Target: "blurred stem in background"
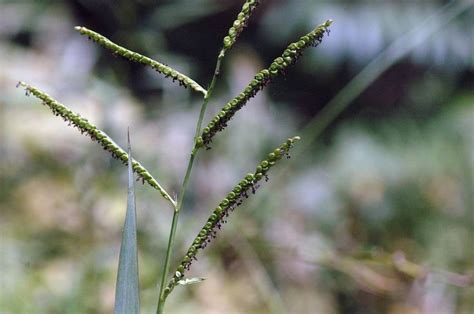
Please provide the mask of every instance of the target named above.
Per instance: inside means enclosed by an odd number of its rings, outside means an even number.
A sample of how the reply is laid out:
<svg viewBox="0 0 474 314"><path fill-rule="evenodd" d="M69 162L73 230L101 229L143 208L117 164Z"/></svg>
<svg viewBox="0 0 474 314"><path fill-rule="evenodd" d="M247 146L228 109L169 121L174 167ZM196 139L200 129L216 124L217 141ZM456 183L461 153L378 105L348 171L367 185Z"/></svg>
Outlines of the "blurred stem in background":
<svg viewBox="0 0 474 314"><path fill-rule="evenodd" d="M361 71L342 89L327 104L317 116L310 121L303 131L302 136L303 140L302 145L295 150L295 156L302 153L309 148L314 141L359 95L388 69L419 45L432 36L444 26L460 15L474 5L471 1L453 1L440 8L435 14L428 17L423 20L410 31L400 37L392 43L383 51Z"/></svg>
<svg viewBox="0 0 474 314"><path fill-rule="evenodd" d="M313 118L303 130L302 135L302 144L293 151L296 158L307 151L313 143L336 118L368 87L388 69L419 45L432 36L444 26L469 9L474 6L473 2L467 1L452 1L441 8L434 14L424 19L409 32L401 36L393 42L384 50L331 99L318 115ZM276 180L280 181L282 177L286 176L291 168L288 166L275 171ZM271 201L270 192L263 192L264 197L260 198L261 203ZM260 203L253 206L258 208Z"/></svg>

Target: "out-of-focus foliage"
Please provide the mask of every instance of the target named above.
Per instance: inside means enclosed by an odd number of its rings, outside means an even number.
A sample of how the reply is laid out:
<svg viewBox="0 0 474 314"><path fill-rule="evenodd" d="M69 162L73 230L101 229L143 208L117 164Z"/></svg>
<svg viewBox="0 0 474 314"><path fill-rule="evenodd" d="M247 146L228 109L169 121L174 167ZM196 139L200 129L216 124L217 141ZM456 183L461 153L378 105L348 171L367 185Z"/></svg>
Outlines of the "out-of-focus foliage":
<svg viewBox="0 0 474 314"><path fill-rule="evenodd" d="M199 256L189 276L207 278L200 284L176 288L166 307L176 313L198 312L397 313L468 313L473 311L474 237L474 122L473 61L474 13L471 7L382 74L309 148L285 165L278 165L254 198L238 209L215 241ZM35 101L13 87L19 79L33 83L100 127L124 147L128 125L134 140L134 155L171 191L178 190L190 150L200 99L143 67L116 58L74 32L74 24L89 27L129 49L148 55L190 76L205 87L210 78L221 42L242 1L150 1L109 3L98 1L8 1L0 3L0 313L100 313L112 311L121 232L126 202L126 168ZM325 2L309 1L265 1L226 58L216 96L209 105L209 119L247 84L256 72L270 63L286 45L328 18L335 20L330 35L321 46L305 54L298 65L253 99L213 143L213 149L199 156L177 234L178 252L184 252L216 204L272 147L300 130L326 106L327 102L385 47L417 25L423 18L443 9L441 1ZM153 312L156 302L158 277L165 250L172 210L152 188L136 185L142 311Z"/></svg>

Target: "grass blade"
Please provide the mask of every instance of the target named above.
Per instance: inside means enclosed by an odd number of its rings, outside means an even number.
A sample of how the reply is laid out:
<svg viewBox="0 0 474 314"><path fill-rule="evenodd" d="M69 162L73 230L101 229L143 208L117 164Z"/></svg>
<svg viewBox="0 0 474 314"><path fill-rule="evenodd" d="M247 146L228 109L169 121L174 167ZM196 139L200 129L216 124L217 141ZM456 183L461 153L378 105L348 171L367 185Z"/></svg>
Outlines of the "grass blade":
<svg viewBox="0 0 474 314"><path fill-rule="evenodd" d="M137 248L136 212L134 186L134 181L132 165L128 163L128 192L127 207L120 251L119 263L116 286L115 303L115 313L119 314L140 313L139 290L138 259ZM130 161L131 159L131 152L130 137L128 133L128 155Z"/></svg>

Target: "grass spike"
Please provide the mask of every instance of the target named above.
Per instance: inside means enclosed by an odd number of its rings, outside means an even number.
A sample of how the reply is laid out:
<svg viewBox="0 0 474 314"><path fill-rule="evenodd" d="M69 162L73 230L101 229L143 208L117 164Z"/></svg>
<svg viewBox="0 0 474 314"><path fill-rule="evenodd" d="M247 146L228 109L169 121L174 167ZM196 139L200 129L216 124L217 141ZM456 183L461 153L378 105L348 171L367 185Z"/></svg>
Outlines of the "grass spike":
<svg viewBox="0 0 474 314"><path fill-rule="evenodd" d="M223 48L221 53L223 54L232 47L243 30L247 25L250 17L253 12L260 2L259 0L247 0L243 5L241 10L236 19L233 23L228 32L228 35L224 37L223 42Z"/></svg>
<svg viewBox="0 0 474 314"><path fill-rule="evenodd" d="M281 56L275 59L268 68L260 71L241 93L225 105L220 111L203 130L201 136L196 142L196 147L199 148L203 146L209 148L213 137L220 131L224 129L235 114L239 110L253 97L262 89L266 86L277 76L284 73L288 67L297 62L303 51L305 49L311 46L317 46L322 40L324 34L329 34L329 27L332 23L332 20L327 20L326 22L318 26L311 32L303 36L297 41L288 45Z"/></svg>
<svg viewBox="0 0 474 314"><path fill-rule="evenodd" d="M112 51L116 55L122 56L126 59L145 65L149 66L166 77L171 77L173 81L177 80L179 84L185 87L189 87L194 90L201 93L206 97L207 91L196 82L187 76L177 71L166 65L147 57L118 45L100 34L82 26L76 26L75 28L80 34L85 35L102 46Z"/></svg>
<svg viewBox="0 0 474 314"><path fill-rule="evenodd" d="M63 118L66 122L78 128L81 133L85 134L93 140L99 143L103 148L111 153L113 157L121 161L127 166L129 158L128 154L105 133L80 115L72 111L64 105L52 98L47 94L36 88L24 82L19 82L17 86L21 86L25 89L26 95L32 95L41 100L43 104L50 108L53 113L54 114ZM137 161L132 158L132 166L134 171L142 181L143 183L147 182L152 187L159 191L161 195L175 207L176 203L154 177L150 174L148 170Z"/></svg>
<svg viewBox="0 0 474 314"><path fill-rule="evenodd" d="M289 158L289 152L295 143L300 140L299 136L291 137L268 155L256 168L255 172L247 174L228 194L224 200L220 202L194 240L188 250L178 267L173 277L169 282L165 290L165 294L168 295L180 281L184 279L185 272L189 270L193 260L196 260L196 256L198 251L205 248L217 234L227 219L231 212L237 207L242 204L245 199L248 198L250 193L254 194L259 187L258 183L263 179L268 182L267 172L272 167L281 159L285 157Z"/></svg>

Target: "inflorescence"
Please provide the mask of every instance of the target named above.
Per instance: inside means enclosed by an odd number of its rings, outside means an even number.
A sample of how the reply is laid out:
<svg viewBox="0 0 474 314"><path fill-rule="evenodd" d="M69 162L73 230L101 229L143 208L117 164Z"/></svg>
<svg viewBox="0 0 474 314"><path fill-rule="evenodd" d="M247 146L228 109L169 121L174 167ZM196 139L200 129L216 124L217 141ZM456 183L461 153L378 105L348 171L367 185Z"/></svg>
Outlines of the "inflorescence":
<svg viewBox="0 0 474 314"><path fill-rule="evenodd" d="M258 182L263 178L268 181L267 173L270 168L275 165L278 160L285 156L289 159L289 151L300 138L297 136L289 139L279 147L269 154L266 159L261 162L256 168L256 172L247 174L239 183L215 209L193 242L177 269L174 276L170 281L164 293L168 295L183 277L185 272L189 270L193 260L197 260L196 257L197 251L206 247L216 235L219 229L221 229L223 223L226 223L230 213L234 211L236 207L242 204L245 199L249 197L249 193L255 194L257 188L259 187Z"/></svg>
<svg viewBox="0 0 474 314"><path fill-rule="evenodd" d="M228 35L224 37L223 44L223 48L224 52L229 49L236 41L240 34L247 25L250 17L252 13L259 4L260 0L247 0L244 4L242 8L240 13L238 14L237 19L233 22L232 27L228 30Z"/></svg>
<svg viewBox="0 0 474 314"><path fill-rule="evenodd" d="M64 105L58 102L45 93L34 87L23 82L19 82L17 86L22 86L25 90L27 95L32 95L41 100L43 104L49 107L56 116L62 117L65 121L79 129L82 134L86 134L94 141L98 142L103 148L111 153L113 157L121 161L126 165L128 164L128 153L121 148L105 133L92 124L86 119L75 113ZM170 196L153 177L146 168L145 168L137 161L133 159L132 166L134 171L142 181L142 184L146 182L151 186L160 192L163 197L175 205L175 201Z"/></svg>
<svg viewBox="0 0 474 314"><path fill-rule="evenodd" d="M189 87L194 90L199 92L206 96L207 92L205 89L196 82L187 76L177 71L166 65L140 54L127 49L116 44L107 38L89 29L80 26L76 26L75 29L79 31L82 35L86 35L92 40L98 43L104 47L110 50L115 54L123 57L129 60L145 65L149 66L158 72L163 74L167 77L171 77L173 81L177 80L179 84L185 87Z"/></svg>
<svg viewBox="0 0 474 314"><path fill-rule="evenodd" d="M247 103L249 99L253 97L262 89L271 82L271 80L280 74L284 73L288 67L296 63L305 48L312 46L317 46L322 40L325 33L329 35L329 30L332 20L327 20L326 22L318 26L311 32L303 36L296 42L292 43L286 48L281 56L275 59L267 69L261 70L241 93L223 107L220 111L203 130L201 136L197 139L196 143L197 148L204 146L209 149L214 135L225 128L230 120L235 114L239 110Z"/></svg>

